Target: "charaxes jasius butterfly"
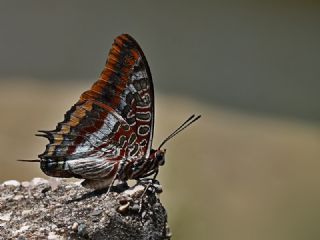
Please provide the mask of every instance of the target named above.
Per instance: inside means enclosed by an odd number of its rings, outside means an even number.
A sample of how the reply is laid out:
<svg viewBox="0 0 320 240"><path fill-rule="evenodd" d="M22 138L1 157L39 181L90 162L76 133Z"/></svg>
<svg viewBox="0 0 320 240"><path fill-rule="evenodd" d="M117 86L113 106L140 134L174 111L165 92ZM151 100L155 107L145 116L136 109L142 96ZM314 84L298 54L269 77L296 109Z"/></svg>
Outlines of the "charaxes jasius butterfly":
<svg viewBox="0 0 320 240"><path fill-rule="evenodd" d="M44 153L40 154L38 160L24 160L39 162L42 170L45 174L55 177L73 177L85 179L82 183L83 186L98 189L112 185L115 179L122 181L133 179L139 180L154 174L154 179L158 172L159 166L164 164L165 156L165 150L160 149L167 141L199 118L193 115L162 142L158 149L152 149L152 144L154 125L154 92L152 79L149 67L143 52L137 42L129 34L122 34L115 39L108 56L106 64L98 80L93 85L90 90L86 91L81 95L79 100L65 115L64 121L58 123L56 129L51 131L42 131L36 135L48 138L49 142Z"/></svg>

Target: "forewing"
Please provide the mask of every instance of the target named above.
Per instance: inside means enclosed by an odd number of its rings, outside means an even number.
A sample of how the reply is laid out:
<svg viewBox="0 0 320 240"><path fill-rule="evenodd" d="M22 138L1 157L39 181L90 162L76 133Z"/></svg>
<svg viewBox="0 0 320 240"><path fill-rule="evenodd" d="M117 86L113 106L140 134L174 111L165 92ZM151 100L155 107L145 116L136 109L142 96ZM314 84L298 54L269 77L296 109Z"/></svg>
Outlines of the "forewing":
<svg viewBox="0 0 320 240"><path fill-rule="evenodd" d="M128 156L134 156L136 155L148 157L152 143L154 120L154 94L152 78L148 64L143 52L137 42L130 35L124 34L116 38L110 51L108 59L104 69L101 74L99 80L94 84L90 90L83 93L81 97L82 100L93 99L100 101L108 105L118 113L130 126L132 133L129 140L128 151Z"/></svg>
<svg viewBox="0 0 320 240"><path fill-rule="evenodd" d="M154 116L154 97L152 80L148 64L141 49L134 39L127 34L123 34L116 38L110 51L105 67L98 80L90 89L82 94L79 101L66 113L64 121L59 123L54 131L42 131L50 142L46 147L45 153L38 155L42 159L51 159L55 161L69 161L83 159L88 159L81 163L87 162L89 167L95 168L92 159L103 159L110 163L107 167L101 164L102 168L106 169L117 161L124 159L136 157L148 157L152 143Z"/></svg>

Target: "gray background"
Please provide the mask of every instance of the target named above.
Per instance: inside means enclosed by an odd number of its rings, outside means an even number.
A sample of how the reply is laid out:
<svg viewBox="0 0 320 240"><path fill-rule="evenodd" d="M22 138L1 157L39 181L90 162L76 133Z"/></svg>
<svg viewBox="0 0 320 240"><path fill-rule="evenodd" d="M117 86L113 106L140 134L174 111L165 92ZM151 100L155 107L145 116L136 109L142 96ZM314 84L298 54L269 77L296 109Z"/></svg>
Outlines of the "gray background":
<svg viewBox="0 0 320 240"><path fill-rule="evenodd" d="M142 46L151 67L157 91L173 94L181 94L199 99L206 102L262 114L270 114L319 122L320 118L319 104L320 46L320 4L309 1L298 2L286 1L267 2L259 1L248 2L240 1L94 1L78 0L74 1L1 1L0 8L0 79L18 79L25 81L29 78L45 81L87 81L98 77L113 39L118 35L125 32L133 35Z"/></svg>

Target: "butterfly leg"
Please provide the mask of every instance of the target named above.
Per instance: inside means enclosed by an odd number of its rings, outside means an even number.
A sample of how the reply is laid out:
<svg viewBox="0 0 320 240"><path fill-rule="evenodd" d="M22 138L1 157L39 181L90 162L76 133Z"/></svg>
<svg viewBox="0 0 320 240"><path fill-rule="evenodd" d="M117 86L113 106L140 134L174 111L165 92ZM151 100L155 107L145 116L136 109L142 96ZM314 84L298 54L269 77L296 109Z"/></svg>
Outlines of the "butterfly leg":
<svg viewBox="0 0 320 240"><path fill-rule="evenodd" d="M120 173L122 172L126 162L126 160L122 160L121 162L120 160L120 165L109 186L108 185L108 189L107 193L108 195L110 191L113 186L116 179L120 179ZM124 189L127 185L128 186L126 182L124 184Z"/></svg>
<svg viewBox="0 0 320 240"><path fill-rule="evenodd" d="M140 184L144 186L145 188L143 192L140 197L139 204L139 212L143 211L142 210L143 199L147 192L148 191L150 191L152 193L158 193L158 194L162 192L162 188L159 182L159 181L154 178L142 178L144 179L139 179L137 184Z"/></svg>
<svg viewBox="0 0 320 240"><path fill-rule="evenodd" d="M159 172L159 169L156 169L155 174L153 177L154 180L156 180L156 178Z"/></svg>
<svg viewBox="0 0 320 240"><path fill-rule="evenodd" d="M106 194L108 195L110 191L113 186L115 181L119 176L119 169L116 174L114 176L109 186L108 187L107 193Z"/></svg>

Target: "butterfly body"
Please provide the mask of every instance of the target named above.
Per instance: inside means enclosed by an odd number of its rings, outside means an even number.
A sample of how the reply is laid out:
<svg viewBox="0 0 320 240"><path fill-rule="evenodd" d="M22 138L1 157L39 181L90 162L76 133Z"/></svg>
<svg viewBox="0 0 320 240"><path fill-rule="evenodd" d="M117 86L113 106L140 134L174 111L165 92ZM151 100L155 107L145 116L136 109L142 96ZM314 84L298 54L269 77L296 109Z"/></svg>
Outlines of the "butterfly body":
<svg viewBox="0 0 320 240"><path fill-rule="evenodd" d="M105 66L99 78L90 89L82 94L79 100L65 115L64 121L58 123L56 129L51 131L41 131L39 135L49 139L45 152L39 155L41 168L46 175L57 177L73 177L85 179L85 186L106 186L116 178L120 180L137 179L157 173L159 167L164 161L164 151L151 149L154 125L154 94L152 78L147 61L137 42L129 34L122 34L115 39L111 49ZM104 184L94 184L99 182Z"/></svg>

